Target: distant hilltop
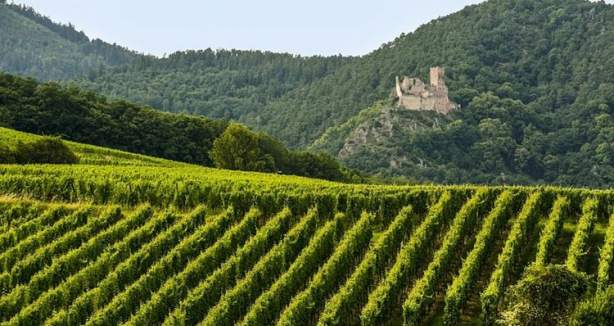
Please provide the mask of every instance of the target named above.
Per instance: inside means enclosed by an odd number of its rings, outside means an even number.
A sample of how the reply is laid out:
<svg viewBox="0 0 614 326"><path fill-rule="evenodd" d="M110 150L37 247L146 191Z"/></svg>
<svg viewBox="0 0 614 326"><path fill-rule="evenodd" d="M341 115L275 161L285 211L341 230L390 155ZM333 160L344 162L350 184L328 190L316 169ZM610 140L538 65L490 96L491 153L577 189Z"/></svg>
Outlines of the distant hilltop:
<svg viewBox="0 0 614 326"><path fill-rule="evenodd" d="M423 81L418 78L412 78L404 75L401 82L398 76L396 78L396 96L398 99L398 105L414 111L435 111L442 114L447 114L454 110L459 108L460 106L449 99L448 94L448 89L445 83L445 69L441 67L432 67L430 70L430 85L426 85Z"/></svg>

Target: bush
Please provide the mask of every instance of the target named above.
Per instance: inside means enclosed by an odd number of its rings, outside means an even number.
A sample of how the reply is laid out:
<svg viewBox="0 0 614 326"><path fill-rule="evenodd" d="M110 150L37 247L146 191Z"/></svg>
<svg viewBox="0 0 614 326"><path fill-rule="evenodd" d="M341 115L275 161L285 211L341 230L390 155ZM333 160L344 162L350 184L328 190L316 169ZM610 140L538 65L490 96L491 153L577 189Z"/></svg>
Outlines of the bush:
<svg viewBox="0 0 614 326"><path fill-rule="evenodd" d="M9 164L16 163L15 156L14 152L10 150L7 146L0 144L0 164Z"/></svg>
<svg viewBox="0 0 614 326"><path fill-rule="evenodd" d="M565 266L557 265L550 265L545 267L537 266L531 267L517 284L511 287L504 299L503 311L501 311L499 323L505 325L568 325L575 306L578 301L582 300L585 295L592 292L593 282L586 274L568 270Z"/></svg>
<svg viewBox="0 0 614 326"><path fill-rule="evenodd" d="M43 137L42 139L27 143L19 142L16 147L15 156L17 163L24 164L34 164L38 163L42 164L46 163L53 164L73 164L78 163L79 159L59 138L51 137Z"/></svg>

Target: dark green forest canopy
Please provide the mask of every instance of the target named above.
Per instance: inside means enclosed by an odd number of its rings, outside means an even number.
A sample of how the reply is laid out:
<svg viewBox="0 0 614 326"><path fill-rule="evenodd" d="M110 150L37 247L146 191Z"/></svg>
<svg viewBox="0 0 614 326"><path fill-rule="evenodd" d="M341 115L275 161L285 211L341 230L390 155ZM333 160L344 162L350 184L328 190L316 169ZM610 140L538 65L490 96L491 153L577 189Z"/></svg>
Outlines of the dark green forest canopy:
<svg viewBox="0 0 614 326"><path fill-rule="evenodd" d="M241 120L247 113L264 111L269 103L296 89L322 79L353 59L342 57L300 57L291 55L257 51L223 50L208 50L178 52L161 59L142 58L134 65L97 71L88 79L77 80L78 84L92 90L120 98L126 98L167 111L200 114L215 118ZM256 125L264 123L255 118Z"/></svg>

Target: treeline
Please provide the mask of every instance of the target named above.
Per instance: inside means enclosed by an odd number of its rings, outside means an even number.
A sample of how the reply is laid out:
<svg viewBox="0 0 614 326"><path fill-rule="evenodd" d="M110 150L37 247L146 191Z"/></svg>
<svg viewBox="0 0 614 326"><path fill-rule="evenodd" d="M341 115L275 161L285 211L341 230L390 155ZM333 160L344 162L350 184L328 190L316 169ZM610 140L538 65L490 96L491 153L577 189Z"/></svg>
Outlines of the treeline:
<svg viewBox="0 0 614 326"><path fill-rule="evenodd" d="M290 151L279 141L267 135L254 133L243 127L234 125L229 129L227 122L182 114L163 113L149 108L122 101L115 101L75 87L67 87L54 83L39 83L32 79L0 73L0 126L37 134L60 136L69 140L179 161L209 166L215 165L223 168L291 174L335 180L348 180L349 176L340 164L328 155Z"/></svg>
<svg viewBox="0 0 614 326"><path fill-rule="evenodd" d="M76 83L88 89L117 98L122 98L152 106L165 111L200 114L215 118L242 120L248 114L258 121L258 115L269 103L293 90L312 83L333 73L341 67L354 59L339 56L327 57L302 57L289 54L255 51L205 49L176 52L164 58L140 57L131 65L94 70L85 78L78 79ZM264 120L255 124L265 124Z"/></svg>
<svg viewBox="0 0 614 326"><path fill-rule="evenodd" d="M45 27L56 33L62 37L70 41L80 43L85 42L89 42L89 39L83 31L77 31L74 26L70 23L66 25L58 23L53 22L50 18L43 15L37 12L32 8L24 5L20 5L12 3L8 4L9 8ZM4 1L1 3L5 3Z"/></svg>

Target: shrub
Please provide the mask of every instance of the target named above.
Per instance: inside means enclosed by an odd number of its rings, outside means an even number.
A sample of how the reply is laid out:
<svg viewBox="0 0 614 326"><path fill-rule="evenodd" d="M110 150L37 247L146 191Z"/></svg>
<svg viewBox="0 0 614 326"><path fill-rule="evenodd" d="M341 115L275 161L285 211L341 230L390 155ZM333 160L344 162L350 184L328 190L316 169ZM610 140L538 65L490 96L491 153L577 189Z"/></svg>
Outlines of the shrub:
<svg viewBox="0 0 614 326"><path fill-rule="evenodd" d="M510 288L504 299L504 305L500 317L499 323L505 325L568 325L569 319L577 302L581 300L593 287L593 282L586 274L572 271L561 265L550 265L545 267L539 266L533 266L529 268L522 279L515 285Z"/></svg>
<svg viewBox="0 0 614 326"><path fill-rule="evenodd" d="M0 143L0 164L8 164L15 163L15 157L14 152L10 150L11 149L6 146Z"/></svg>
<svg viewBox="0 0 614 326"><path fill-rule="evenodd" d="M15 154L17 163L24 164L44 163L57 164L74 164L79 162L78 158L59 138L51 137L43 137L42 139L27 143L19 142L16 147Z"/></svg>

